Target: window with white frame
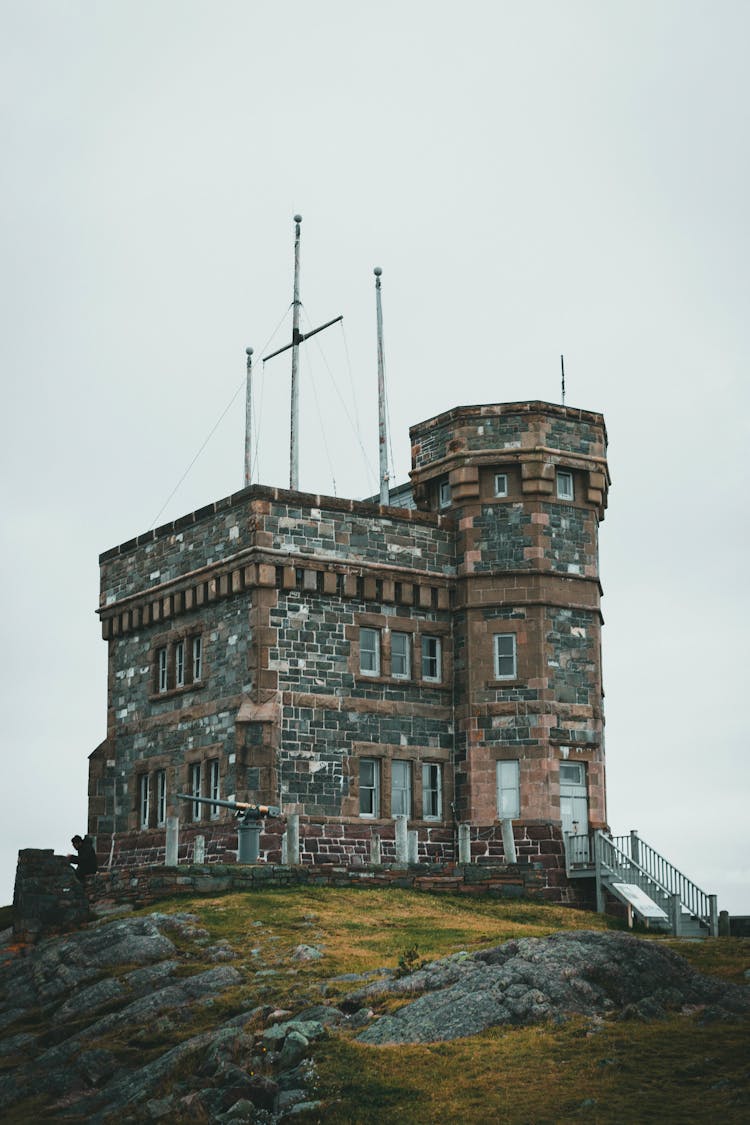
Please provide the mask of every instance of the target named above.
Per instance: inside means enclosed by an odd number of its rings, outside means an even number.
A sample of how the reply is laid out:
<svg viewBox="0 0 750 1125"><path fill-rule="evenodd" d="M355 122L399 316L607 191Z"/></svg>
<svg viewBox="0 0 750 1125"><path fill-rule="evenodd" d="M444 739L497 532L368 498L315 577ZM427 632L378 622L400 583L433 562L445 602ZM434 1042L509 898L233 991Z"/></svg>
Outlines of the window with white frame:
<svg viewBox="0 0 750 1125"><path fill-rule="evenodd" d="M515 679L517 675L516 633L512 633L494 634L493 642L494 646L494 671L495 679Z"/></svg>
<svg viewBox="0 0 750 1125"><path fill-rule="evenodd" d="M139 824L141 828L146 828L149 826L150 812L150 795L149 776L146 774L141 774L138 779L139 811Z"/></svg>
<svg viewBox="0 0 750 1125"><path fill-rule="evenodd" d="M508 478L507 473L496 473L494 477L494 493L495 497L507 497L508 493Z"/></svg>
<svg viewBox="0 0 750 1125"><path fill-rule="evenodd" d="M155 777L156 803L156 820L158 826L163 826L166 822L167 793L166 776L166 770L157 770Z"/></svg>
<svg viewBox="0 0 750 1125"><path fill-rule="evenodd" d="M159 693L165 693L168 689L168 655L166 647L160 647L157 652L157 684Z"/></svg>
<svg viewBox="0 0 750 1125"><path fill-rule="evenodd" d="M392 760L391 765L391 816L401 815L411 816L411 762L402 760Z"/></svg>
<svg viewBox="0 0 750 1125"><path fill-rule="evenodd" d="M219 763L218 759L213 759L208 762L208 796L212 799L217 801L220 797L220 778ZM217 819L220 814L220 806L216 805L212 805L209 809L211 819Z"/></svg>
<svg viewBox="0 0 750 1125"><path fill-rule="evenodd" d="M442 819L442 769L439 763L422 763L422 803L423 807L422 814L424 819Z"/></svg>
<svg viewBox="0 0 750 1125"><path fill-rule="evenodd" d="M498 818L503 819L517 819L520 814L520 786L519 777L520 773L518 760L497 761L497 800Z"/></svg>
<svg viewBox="0 0 750 1125"><path fill-rule="evenodd" d="M202 663L202 639L199 635L192 638L192 676L193 682L200 682L203 670Z"/></svg>
<svg viewBox="0 0 750 1125"><path fill-rule="evenodd" d="M360 670L363 675L378 676L380 672L380 629L362 627L360 631Z"/></svg>
<svg viewBox="0 0 750 1125"><path fill-rule="evenodd" d="M391 674L394 678L407 679L411 676L411 639L409 633L397 632L391 632Z"/></svg>
<svg viewBox="0 0 750 1125"><path fill-rule="evenodd" d="M438 491L439 503L440 509L449 507L451 503L451 487L448 479L446 478L440 482Z"/></svg>
<svg viewBox="0 0 750 1125"><path fill-rule="evenodd" d="M572 501L574 498L574 492L573 473L567 470L558 469L556 475L556 483L557 497L561 499Z"/></svg>
<svg viewBox="0 0 750 1125"><path fill-rule="evenodd" d="M185 682L185 646L184 641L180 640L175 645L175 686L179 688L184 686Z"/></svg>
<svg viewBox="0 0 750 1125"><path fill-rule="evenodd" d="M374 818L379 816L380 796L380 764L378 760L364 758L359 761L359 800L360 816Z"/></svg>
<svg viewBox="0 0 750 1125"><path fill-rule="evenodd" d="M422 675L422 680L439 682L442 678L441 663L441 641L439 637L427 635L423 635L421 639Z"/></svg>
<svg viewBox="0 0 750 1125"><path fill-rule="evenodd" d="M192 763L189 768L189 789L190 795L194 798L201 796L201 792L202 770L201 763ZM192 820L197 821L202 818L201 803L195 800L191 802L191 816Z"/></svg>

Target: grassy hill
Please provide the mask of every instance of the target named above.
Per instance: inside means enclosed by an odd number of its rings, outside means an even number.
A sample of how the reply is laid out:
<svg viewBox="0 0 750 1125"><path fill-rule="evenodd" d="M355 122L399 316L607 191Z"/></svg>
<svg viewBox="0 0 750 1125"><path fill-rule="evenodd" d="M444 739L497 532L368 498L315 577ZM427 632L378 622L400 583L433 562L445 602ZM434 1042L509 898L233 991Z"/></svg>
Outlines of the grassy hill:
<svg viewBox="0 0 750 1125"><path fill-rule="evenodd" d="M507 1123L701 1121L745 1122L749 1119L747 1025L741 1022L702 1022L698 1016L676 1015L655 1022L571 1019L557 1024L514 1029L498 1028L464 1040L411 1046L372 1047L357 1042L353 1031L334 1028L314 1046L315 1076L311 1093L323 1106L288 1120L346 1125L396 1121L412 1125L435 1122ZM410 891L309 888L166 902L157 907L164 912L194 912L211 938L203 947L184 941L182 972L192 975L215 965L217 943L224 946L243 983L222 993L215 1004L191 1011L189 1022L157 1021L138 1030L115 1031L101 1047L116 1053L124 1070L240 1012L266 1005L296 1013L324 1002L333 1004L353 988L351 981L333 979L385 967L407 967L461 950L472 952L518 937L542 937L563 929L615 929L616 922L598 916L540 904L418 894ZM667 943L702 971L742 983L750 960L750 943L737 938L698 942L671 940ZM23 1123L38 1117L55 1119L62 1113L38 1095L11 1110L5 1121ZM39 1035L50 1012L30 1013L21 1030ZM298 962L292 954L303 943L323 952L321 959ZM380 1012L402 1001L387 1000L373 1006ZM0 1060L7 1068L14 1063L12 1054ZM200 1116L169 1119L211 1120Z"/></svg>

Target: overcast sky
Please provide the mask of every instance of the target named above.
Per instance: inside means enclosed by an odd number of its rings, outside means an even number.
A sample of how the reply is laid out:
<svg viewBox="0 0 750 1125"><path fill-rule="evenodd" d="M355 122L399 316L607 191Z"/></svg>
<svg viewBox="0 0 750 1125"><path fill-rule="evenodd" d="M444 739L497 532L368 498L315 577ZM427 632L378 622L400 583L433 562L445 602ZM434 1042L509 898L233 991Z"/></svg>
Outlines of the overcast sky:
<svg viewBox="0 0 750 1125"><path fill-rule="evenodd" d="M291 334L293 213L302 212L302 298L309 327L343 313L344 322L304 345L300 487L357 498L376 491L377 443L374 265L381 265L394 471L400 482L410 467L408 425L460 404L560 397L559 356L565 354L568 404L604 412L610 437L611 503L601 531L609 814L615 833L634 829L730 911L748 914L748 738L741 703L748 686L748 396L750 6L743 0L615 2L260 2L1 0L0 5L0 171L2 440L2 791L0 903L10 901L18 847L69 849L69 836L86 828L87 756L106 734L106 650L96 618L99 552L243 486L244 348L284 344ZM256 367L260 419L256 480L287 485L289 358ZM173 491L223 413L224 417L183 482Z"/></svg>

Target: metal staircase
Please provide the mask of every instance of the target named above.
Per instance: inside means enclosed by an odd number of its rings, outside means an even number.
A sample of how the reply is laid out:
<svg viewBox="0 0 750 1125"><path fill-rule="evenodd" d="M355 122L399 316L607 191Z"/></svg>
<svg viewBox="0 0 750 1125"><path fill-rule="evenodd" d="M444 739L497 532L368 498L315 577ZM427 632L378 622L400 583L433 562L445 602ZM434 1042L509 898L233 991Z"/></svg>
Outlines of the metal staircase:
<svg viewBox="0 0 750 1125"><path fill-rule="evenodd" d="M676 936L701 937L718 936L718 916L716 895L709 895L700 889L634 832L626 836L612 836L600 829L585 835L565 834L566 871L569 878L595 878L597 911L604 912L605 891L627 905L630 922L634 916L649 928L662 930Z"/></svg>

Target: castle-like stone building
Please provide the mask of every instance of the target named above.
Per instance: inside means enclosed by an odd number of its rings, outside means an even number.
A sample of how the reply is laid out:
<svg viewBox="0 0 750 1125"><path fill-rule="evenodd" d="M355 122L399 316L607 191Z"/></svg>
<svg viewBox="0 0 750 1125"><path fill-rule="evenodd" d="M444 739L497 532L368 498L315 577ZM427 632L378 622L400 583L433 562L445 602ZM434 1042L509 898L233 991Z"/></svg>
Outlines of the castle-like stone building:
<svg viewBox="0 0 750 1125"><path fill-rule="evenodd" d="M605 422L600 414L535 401L456 408L413 427L411 483L391 493L390 507L254 485L101 554L100 618L109 653L107 738L90 757L90 832L115 864L163 857L166 818L177 814L186 856L194 834L204 835L209 861L237 848L234 822L225 808L177 799L177 792L271 804L300 815L301 861L367 862L373 833L379 835L384 859L392 855L394 817L404 813L418 836L419 860L455 858L458 824L469 824L475 857L502 858L501 820L512 819L520 854L533 859L559 853L562 829L583 833L606 824L602 697L598 527L605 511L608 481ZM282 821L268 820L260 842L264 859L279 859Z"/></svg>

